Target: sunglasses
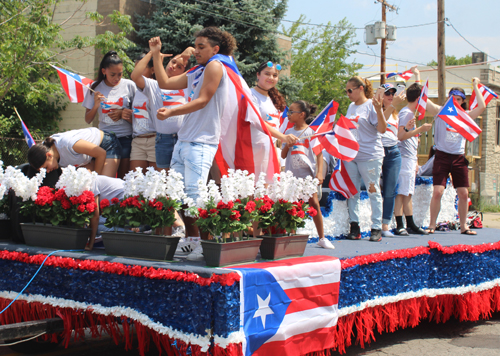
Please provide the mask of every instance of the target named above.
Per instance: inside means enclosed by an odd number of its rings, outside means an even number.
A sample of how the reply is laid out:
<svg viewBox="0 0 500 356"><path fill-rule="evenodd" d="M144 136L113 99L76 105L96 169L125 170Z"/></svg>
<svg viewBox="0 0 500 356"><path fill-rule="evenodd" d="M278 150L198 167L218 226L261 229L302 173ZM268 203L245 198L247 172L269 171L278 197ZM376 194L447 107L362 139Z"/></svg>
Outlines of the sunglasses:
<svg viewBox="0 0 500 356"><path fill-rule="evenodd" d="M354 90L358 89L359 87L359 86L355 88L350 89L352 88L345 90L346 95L347 94L352 94Z"/></svg>
<svg viewBox="0 0 500 356"><path fill-rule="evenodd" d="M302 111L297 111L289 110L288 113L291 114L298 113L302 113Z"/></svg>
<svg viewBox="0 0 500 356"><path fill-rule="evenodd" d="M280 64L274 64L273 62L269 61L267 63L267 67L271 68L275 65L277 70L280 71L282 68Z"/></svg>
<svg viewBox="0 0 500 356"><path fill-rule="evenodd" d="M387 96L395 96L395 92L384 92L384 95Z"/></svg>

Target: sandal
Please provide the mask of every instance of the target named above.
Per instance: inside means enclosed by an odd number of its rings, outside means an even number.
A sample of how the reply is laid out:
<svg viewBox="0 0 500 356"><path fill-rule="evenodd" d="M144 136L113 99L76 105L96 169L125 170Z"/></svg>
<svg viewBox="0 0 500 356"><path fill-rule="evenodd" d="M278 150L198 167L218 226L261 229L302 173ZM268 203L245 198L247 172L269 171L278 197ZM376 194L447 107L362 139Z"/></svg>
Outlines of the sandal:
<svg viewBox="0 0 500 356"><path fill-rule="evenodd" d="M477 235L477 233L476 232L469 229L462 231L461 234L468 235Z"/></svg>
<svg viewBox="0 0 500 356"><path fill-rule="evenodd" d="M429 234L434 234L435 230L435 228L429 228L424 231L427 232Z"/></svg>

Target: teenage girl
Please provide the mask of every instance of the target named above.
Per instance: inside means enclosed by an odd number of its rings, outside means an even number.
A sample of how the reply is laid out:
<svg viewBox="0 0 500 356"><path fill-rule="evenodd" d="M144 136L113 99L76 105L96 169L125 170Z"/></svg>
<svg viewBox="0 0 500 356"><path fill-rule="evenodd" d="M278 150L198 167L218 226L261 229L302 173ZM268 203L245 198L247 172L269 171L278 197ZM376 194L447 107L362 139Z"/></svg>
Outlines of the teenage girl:
<svg viewBox="0 0 500 356"><path fill-rule="evenodd" d="M294 144L283 144L282 154L282 158L286 158L285 171L291 171L295 177L304 178L308 176L317 178L321 187L323 180L323 158L321 153L315 156L310 143L310 139L300 139ZM306 121L317 109L316 105L312 105L304 101L300 100L292 104L288 112L288 120L295 125L284 133L293 135L297 137L302 136L309 136L315 133L308 125ZM327 249L333 249L335 248L331 242L324 237L324 232L323 221L317 193L315 193L309 200L309 205L317 210L317 214L313 218L318 233L319 239L318 245Z"/></svg>
<svg viewBox="0 0 500 356"><path fill-rule="evenodd" d="M128 172L130 160L132 137L132 119L130 113L123 110L125 108L131 108L136 90L135 84L130 80L122 78L123 72L123 66L122 61L115 51L110 51L104 55L99 67L97 77L91 87L95 92L89 91L82 105L86 108L85 121L89 124L92 122L97 114L99 118L99 128L103 131L117 136L122 148L120 164L118 170L118 177L121 178Z"/></svg>

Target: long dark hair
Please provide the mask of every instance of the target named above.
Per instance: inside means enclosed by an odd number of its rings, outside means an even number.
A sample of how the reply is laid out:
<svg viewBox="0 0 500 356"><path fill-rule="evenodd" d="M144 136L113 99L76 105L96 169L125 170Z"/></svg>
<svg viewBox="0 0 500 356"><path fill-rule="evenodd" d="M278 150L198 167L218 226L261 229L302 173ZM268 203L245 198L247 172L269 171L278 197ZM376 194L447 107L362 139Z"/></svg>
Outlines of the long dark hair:
<svg viewBox="0 0 500 356"><path fill-rule="evenodd" d="M286 105L286 101L285 99L279 92L275 87L272 87L268 92L268 94L277 110L281 111L282 113L285 109ZM268 67L267 62L262 62L259 66L256 73L260 74L264 69Z"/></svg>
<svg viewBox="0 0 500 356"><path fill-rule="evenodd" d="M314 118L312 115L316 112L317 108L317 105L313 104L311 104L303 100L299 100L292 103L299 106L300 111L305 113L306 114L305 123L310 124Z"/></svg>
<svg viewBox="0 0 500 356"><path fill-rule="evenodd" d="M101 62L98 70L97 77L91 87L92 90L96 90L94 89L105 79L105 75L102 73L102 69L109 68L111 65L115 65L122 64L122 60L121 59L118 55L116 51L109 51L109 52L105 54Z"/></svg>
<svg viewBox="0 0 500 356"><path fill-rule="evenodd" d="M47 137L44 142L32 146L28 151L27 157L29 163L37 172L47 159L46 154L50 151L51 147L55 144L55 140L51 137Z"/></svg>

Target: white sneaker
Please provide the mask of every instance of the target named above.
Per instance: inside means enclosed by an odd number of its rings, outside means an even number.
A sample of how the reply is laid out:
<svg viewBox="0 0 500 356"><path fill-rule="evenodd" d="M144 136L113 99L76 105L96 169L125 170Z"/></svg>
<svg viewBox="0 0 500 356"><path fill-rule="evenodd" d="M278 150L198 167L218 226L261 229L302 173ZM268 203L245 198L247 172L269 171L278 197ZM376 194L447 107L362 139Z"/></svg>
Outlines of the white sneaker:
<svg viewBox="0 0 500 356"><path fill-rule="evenodd" d="M394 237L394 235L390 230L386 231L382 230L381 232L383 237Z"/></svg>
<svg viewBox="0 0 500 356"><path fill-rule="evenodd" d="M199 241L196 247L186 258L189 261L203 261L204 259L203 253L203 249L200 242Z"/></svg>
<svg viewBox="0 0 500 356"><path fill-rule="evenodd" d="M328 239L324 238L323 238L319 240L317 244L318 245L323 248L328 249L335 249L335 247Z"/></svg>
<svg viewBox="0 0 500 356"><path fill-rule="evenodd" d="M181 237L178 243L177 248L175 252L176 255L187 255L189 254L195 249L196 245L193 241L188 240L187 238Z"/></svg>
<svg viewBox="0 0 500 356"><path fill-rule="evenodd" d="M171 236L184 238L185 236L185 227L183 226L172 227L172 232Z"/></svg>

